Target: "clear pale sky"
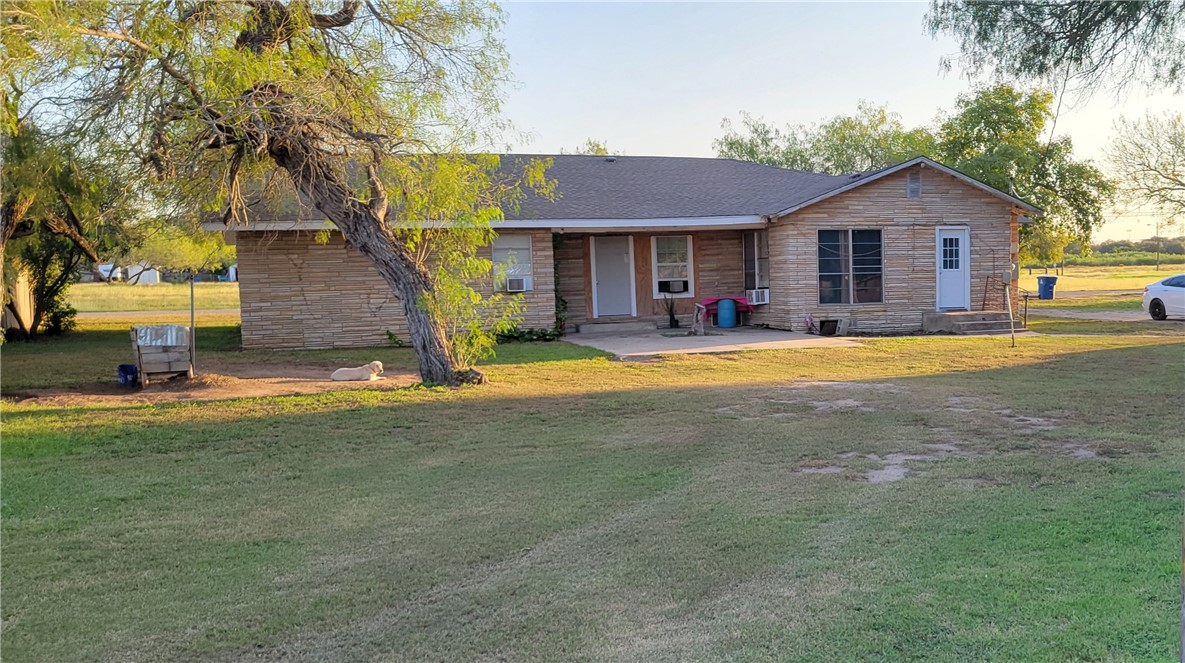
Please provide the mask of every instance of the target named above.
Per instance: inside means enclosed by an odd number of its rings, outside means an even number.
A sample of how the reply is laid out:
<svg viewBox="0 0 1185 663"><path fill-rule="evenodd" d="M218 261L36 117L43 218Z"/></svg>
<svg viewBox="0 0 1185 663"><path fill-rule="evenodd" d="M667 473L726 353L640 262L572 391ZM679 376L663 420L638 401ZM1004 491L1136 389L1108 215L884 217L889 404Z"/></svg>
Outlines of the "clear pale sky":
<svg viewBox="0 0 1185 663"><path fill-rule="evenodd" d="M927 3L832 2L828 3L609 3L512 2L504 5L508 20L504 34L517 84L507 90L506 115L525 136L508 145L515 151L548 153L573 149L591 137L605 142L611 150L629 155L713 156L712 140L721 134L720 123L744 110L778 125L815 122L836 114L853 112L860 99L887 105L909 125L927 123L972 86L957 64L948 74L939 67L942 57L957 55L957 46L948 38L931 39L923 28ZM1077 156L1101 161L1115 118L1185 108L1185 97L1164 92L1150 95L1139 88L1121 97L1100 92L1084 104L1065 99L1055 131L1072 135ZM1102 239L1152 236L1151 216L1129 213L1110 220L1096 238Z"/></svg>

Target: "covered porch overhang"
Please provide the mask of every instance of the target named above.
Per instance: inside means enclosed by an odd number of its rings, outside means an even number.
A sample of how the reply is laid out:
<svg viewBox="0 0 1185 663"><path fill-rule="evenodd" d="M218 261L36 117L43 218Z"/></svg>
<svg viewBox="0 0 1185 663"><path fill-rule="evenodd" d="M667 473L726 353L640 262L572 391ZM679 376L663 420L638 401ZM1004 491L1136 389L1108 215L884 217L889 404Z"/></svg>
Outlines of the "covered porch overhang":
<svg viewBox="0 0 1185 663"><path fill-rule="evenodd" d="M534 230L549 229L557 233L575 232L605 234L624 233L698 231L741 229L759 229L768 226L769 217L762 215L738 215L732 216L642 218L605 219L601 218L561 219L507 219L491 222L494 230ZM323 218L282 218L278 219L258 219L242 225L226 225L220 220L209 220L202 223L204 230L232 232L237 230L257 232L310 231L331 230L335 228L333 223ZM448 227L448 222L408 222L405 227Z"/></svg>

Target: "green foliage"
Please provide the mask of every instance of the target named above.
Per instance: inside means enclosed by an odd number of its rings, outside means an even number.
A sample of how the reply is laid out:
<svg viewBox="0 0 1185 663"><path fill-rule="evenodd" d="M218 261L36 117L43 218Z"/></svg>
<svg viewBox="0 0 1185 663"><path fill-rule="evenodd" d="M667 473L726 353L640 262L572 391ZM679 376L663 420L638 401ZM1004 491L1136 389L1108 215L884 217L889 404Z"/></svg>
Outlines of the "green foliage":
<svg viewBox="0 0 1185 663"><path fill-rule="evenodd" d="M30 235L16 242L9 250L13 271L23 270L29 279L33 305L30 320L20 321L27 326L19 331L25 336L58 335L73 328L76 311L67 301L67 289L78 280L78 270L85 257L70 240L52 232L48 228L40 226Z"/></svg>
<svg viewBox="0 0 1185 663"><path fill-rule="evenodd" d="M1022 264L1052 264L1061 262L1065 255L1065 250L1071 239L1069 234L1055 227L1038 223L1032 231L1023 233L1020 248L1020 259Z"/></svg>
<svg viewBox="0 0 1185 663"><path fill-rule="evenodd" d="M1092 247L1092 252L1096 254L1131 253L1153 253L1157 251L1168 254L1181 255L1185 254L1185 235L1176 237L1154 237L1135 241L1123 240L1111 240L1098 243Z"/></svg>
<svg viewBox="0 0 1185 663"><path fill-rule="evenodd" d="M865 101L861 101L855 114L850 116L838 115L818 125L791 125L782 130L746 113L741 116L742 130L736 130L729 119L723 121L724 136L714 141L713 145L720 157L739 159L805 171L844 174L878 169L899 163L912 157L934 153L934 135L926 128L907 129L899 115Z"/></svg>
<svg viewBox="0 0 1185 663"><path fill-rule="evenodd" d="M157 221L142 226L143 237L137 246L129 252L129 262L144 263L167 271L216 271L233 264L236 260L235 247L226 245L221 233L208 232L194 226L184 227L176 223Z"/></svg>
<svg viewBox="0 0 1185 663"><path fill-rule="evenodd" d="M1024 263L1027 265L1039 266L1059 263L1070 266L1099 267L1142 266L1149 266L1159 264L1182 263L1182 253L1174 253L1162 252L1159 259L1154 251L1123 251L1108 253L1098 253L1087 256L1066 253L1063 258L1057 261L1044 262L1036 260Z"/></svg>
<svg viewBox="0 0 1185 663"><path fill-rule="evenodd" d="M1028 241L1029 251L1040 245L1050 250L1053 237L1063 244L1074 237L1087 239L1104 222L1103 211L1114 195L1115 187L1093 163L1074 159L1071 139L1065 136L1043 140L1053 114L1053 95L1044 89L1022 90L1006 84L979 88L958 98L954 110L935 126L905 127L897 114L862 101L854 116L837 116L817 126L797 125L782 130L743 114L744 131L735 131L728 120L724 121L725 136L714 142L718 155L808 171L840 174L883 168L919 155L929 156L1001 191L1010 192L1044 209L1038 223L1021 231L1026 234L1040 227L1043 239Z"/></svg>
<svg viewBox="0 0 1185 663"><path fill-rule="evenodd" d="M1112 2L1087 2L1063 0L1044 2L984 2L973 0L932 0L927 22L931 34L948 34L959 42L965 70L978 76L981 72L1049 83L1075 79L1085 91L1107 84L1120 88L1136 83L1181 90L1185 80L1185 3L1180 0L1159 0Z"/></svg>
<svg viewBox="0 0 1185 663"><path fill-rule="evenodd" d="M390 330L386 330L385 334L390 344L396 347L403 347L406 345L404 340Z"/></svg>
<svg viewBox="0 0 1185 663"><path fill-rule="evenodd" d="M148 164L159 184L158 199L192 219L217 211L227 221L245 223L261 210L293 214L293 200L322 211L371 260L397 292L421 292L435 324L411 323L416 341L446 328L459 345L452 354L465 367L493 345L476 330L503 324L493 309L501 298L479 298L466 280L485 278L471 256L494 236L490 224L513 206L521 186L548 191L542 163L526 164L511 178L492 156L467 157L478 146L495 143L505 125L499 118L499 86L505 79L509 60L498 36L504 17L497 5L481 2L350 0L335 4L292 1L170 3L95 1L83 3L12 2L7 4L2 39L12 70L44 82L30 94L29 109L52 95L62 98L60 124L76 132L76 139L122 156L126 163ZM421 367L441 372L439 380L453 380L443 368L439 339L413 345L436 355Z"/></svg>
<svg viewBox="0 0 1185 663"><path fill-rule="evenodd" d="M1067 136L1041 140L1053 115L1053 95L1043 90L1019 90L1007 85L996 85L977 89L958 98L954 113L943 122L938 131L938 159L980 181L1029 201L1043 210L1036 223L1022 228L1022 239L1031 247L1038 245L1059 252L1073 237L1087 240L1104 221L1104 210L1114 197L1115 185L1089 161L1074 160L1072 140ZM1042 234L1042 239L1035 241L1027 239L1034 232Z"/></svg>
<svg viewBox="0 0 1185 663"><path fill-rule="evenodd" d="M1 93L5 132L0 135L4 187L0 196L0 251L3 255L3 304L8 305L17 272L27 272L33 288L33 308L27 321L14 313L23 334L31 337L40 333L60 333L69 329L71 314L65 300L65 290L76 278L76 271L86 264L93 267L102 260L116 260L125 254L137 235L133 222L137 214L123 171L89 150L80 149L51 135L26 119L17 119L21 95L12 76Z"/></svg>
<svg viewBox="0 0 1185 663"><path fill-rule="evenodd" d="M594 139L590 137L581 145L570 151L561 148L560 154L593 155L598 156L607 156L611 154L620 154L617 152L610 152L605 142Z"/></svg>
<svg viewBox="0 0 1185 663"><path fill-rule="evenodd" d="M557 328L531 328L523 329L515 326L496 335L496 343L501 344L528 342L546 342L557 341L562 338L562 332Z"/></svg>

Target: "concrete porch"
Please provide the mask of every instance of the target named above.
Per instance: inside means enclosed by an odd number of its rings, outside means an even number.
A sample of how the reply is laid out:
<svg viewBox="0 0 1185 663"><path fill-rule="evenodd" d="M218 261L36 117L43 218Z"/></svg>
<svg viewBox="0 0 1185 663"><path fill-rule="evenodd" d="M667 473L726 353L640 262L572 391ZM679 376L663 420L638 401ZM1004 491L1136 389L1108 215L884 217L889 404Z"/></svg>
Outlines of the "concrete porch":
<svg viewBox="0 0 1185 663"><path fill-rule="evenodd" d="M630 357L670 354L720 353L741 351L825 347L858 347L858 343L852 339L837 337L824 337L793 332L751 327L743 327L729 330L711 329L707 336L687 336L685 330L649 330L584 332L565 336L564 340L576 344L596 348L621 357Z"/></svg>
<svg viewBox="0 0 1185 663"><path fill-rule="evenodd" d="M950 333L960 335L993 335L1010 333L1012 328L1007 311L949 311L927 313L923 315L923 331L933 333ZM1026 331L1018 318L1014 323L1017 331Z"/></svg>

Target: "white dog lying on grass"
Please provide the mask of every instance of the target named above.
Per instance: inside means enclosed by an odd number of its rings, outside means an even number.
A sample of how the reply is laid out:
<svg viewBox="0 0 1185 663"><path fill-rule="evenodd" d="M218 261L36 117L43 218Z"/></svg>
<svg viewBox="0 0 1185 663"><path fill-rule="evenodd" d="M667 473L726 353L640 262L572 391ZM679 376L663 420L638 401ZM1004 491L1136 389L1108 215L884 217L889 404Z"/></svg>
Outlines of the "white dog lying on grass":
<svg viewBox="0 0 1185 663"><path fill-rule="evenodd" d="M368 364L360 367L352 368L343 368L335 370L331 375L332 380L339 381L371 381L380 379L378 376L383 373L383 364L379 361L373 361Z"/></svg>

